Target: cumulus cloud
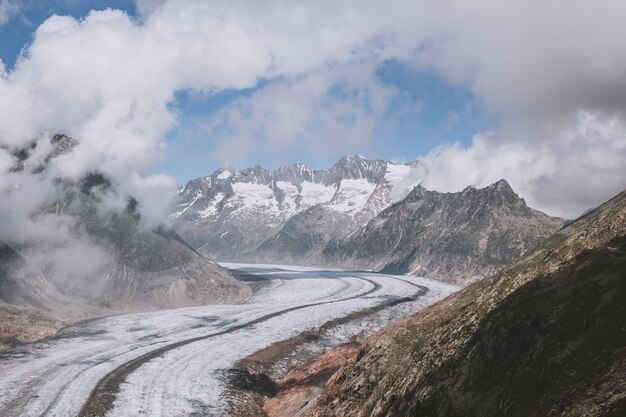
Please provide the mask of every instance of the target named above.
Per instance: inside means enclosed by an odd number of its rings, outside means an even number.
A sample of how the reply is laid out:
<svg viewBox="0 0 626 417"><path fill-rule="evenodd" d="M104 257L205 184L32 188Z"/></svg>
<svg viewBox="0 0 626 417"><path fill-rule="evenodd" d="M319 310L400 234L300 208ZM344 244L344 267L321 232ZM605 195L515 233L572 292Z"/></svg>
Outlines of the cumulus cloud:
<svg viewBox="0 0 626 417"><path fill-rule="evenodd" d="M375 143L375 124L387 111L389 104L397 95L395 88L383 84L374 78L372 69L362 65L346 64L341 66L318 71L296 78L287 78L271 83L250 97L239 99L214 115L204 127L204 133L219 132L213 157L235 164L245 159L248 153L267 156L278 155L289 155L294 148L322 158L326 156L359 152Z"/></svg>
<svg viewBox="0 0 626 417"><path fill-rule="evenodd" d="M138 13L142 16L148 16L154 12L157 8L166 2L166 0L136 0L136 6Z"/></svg>
<svg viewBox="0 0 626 417"><path fill-rule="evenodd" d="M443 2L433 10L433 16L443 35L439 40L427 44L415 57L418 64L434 68L453 80L469 82L475 92L497 111L528 117L553 118L565 115L582 107L606 110L618 108L623 110L626 103L626 90L621 75L626 67L626 44L623 40L624 30L620 17L626 13L626 4L618 1L606 0L592 3L583 1L521 2L500 2L493 0L483 0L471 4L463 1Z"/></svg>
<svg viewBox="0 0 626 417"><path fill-rule="evenodd" d="M331 19L323 2L311 8L303 4L280 2L262 5L257 2L220 3L189 1L161 3L143 2L142 10L147 14L142 22L135 21L124 12L111 10L93 12L80 21L71 17L52 16L37 29L32 43L25 51L12 71L3 74L0 84L0 139L3 144L15 148L30 142L45 132L63 132L80 139L79 147L58 167L67 175L75 177L89 169L101 168L125 178L130 170L146 169L163 150L163 134L176 125L175 115L168 106L177 90L192 89L210 92L253 87L259 79L279 79L283 76L301 76L335 62L353 61L354 57L371 52L369 48L357 49L375 38L379 24L371 27L358 19L350 18L353 8L343 5Z"/></svg>
<svg viewBox="0 0 626 417"><path fill-rule="evenodd" d="M167 150L163 136L178 124L174 99L176 91L193 90L206 94L257 87L252 95L237 100L203 123L215 143L214 156L236 163L243 153L298 148L312 152L349 152L383 140L376 136L376 121L388 111L397 91L376 79L376 68L388 59L399 59L471 89L479 100L502 122L497 132L481 132L467 149L457 145L438 148L423 158L431 168L426 183L443 190L462 188L471 182L478 186L504 176L536 207L571 217L626 187L625 119L626 115L626 34L621 17L626 14L626 4L615 0L502 2L497 0L397 1L390 4L378 1L259 1L137 0L138 19L118 10L94 11L82 19L53 15L39 27L12 70L0 65L0 160L3 219L9 213L18 220L3 223L0 239L35 237L71 226L44 218L33 223L33 215L58 192L54 177L77 181L88 172L103 172L125 193L136 195L147 218L157 219L164 211L165 194L174 195L173 180L161 176L149 177L145 173ZM16 151L37 143L31 163L44 159L53 133L65 133L79 140L73 151L53 159L45 179L29 170L11 173ZM3 20L15 2L0 0L0 25Z"/></svg>
<svg viewBox="0 0 626 417"><path fill-rule="evenodd" d="M536 207L553 214L573 217L626 188L626 84L622 82L626 66L626 32L618 17L626 13L626 4L617 1L583 2L502 2L485 0L478 2L443 2L433 9L433 19L440 28L440 38L426 44L412 59L417 68L430 68L454 82L466 83L500 120L502 127L496 132L477 136L466 150L456 145L436 149L425 158L432 166L431 177L426 180L432 187L444 190L459 190L466 178L478 186L502 177L511 181L516 189Z"/></svg>
<svg viewBox="0 0 626 417"><path fill-rule="evenodd" d="M626 126L618 116L607 116L599 112L580 111L572 125L555 126L531 133L530 139L512 140L514 133L494 132L475 136L471 145L465 148L457 144L444 146L435 149L421 159L430 170L423 182L425 187L443 191L458 191L470 184L481 188L502 178L508 179L514 189L524 196L530 205L555 215L572 218L625 188L626 144Z"/></svg>
<svg viewBox="0 0 626 417"><path fill-rule="evenodd" d="M220 138L214 155L233 163L242 152L257 152L269 149L349 150L385 140L375 136L377 119L383 112L362 112L362 102L338 99L327 94L329 86L354 72L356 78L370 71L363 84L371 96L387 97L382 102L390 104L389 94L373 75L377 65L392 57L412 63L416 71L432 71L448 81L469 88L489 112L499 119L501 127L497 132L482 132L467 150L455 145L436 149L424 158L433 166L428 183L442 190L462 189L471 177L476 185L503 177L509 180L536 207L552 214L573 217L623 189L626 185L624 148L626 107L626 86L623 82L626 64L626 34L620 16L626 15L626 4L618 1L503 2L494 0L483 0L475 2L452 1L436 2L395 2L391 7L378 2L343 3L335 6L297 5L304 35L292 29L284 33L296 50L283 49L279 42L270 48L275 54L271 73L281 73L282 77L217 114L209 124ZM323 122L335 114L346 115L351 111L353 123L338 123L331 129L311 130L310 126L329 126ZM313 89L311 80L319 79L325 71L333 75ZM277 1L285 10L281 16L299 16L288 6ZM242 14L255 13L261 22L266 17L253 8ZM286 30L276 21L276 33ZM339 43L329 42L326 33ZM342 113L341 104L350 108ZM305 65L314 58L314 65Z"/></svg>
<svg viewBox="0 0 626 417"><path fill-rule="evenodd" d="M175 178L168 175L161 174L142 176L134 172L130 179L130 186L127 193L142 203L140 209L143 223L151 228L163 224L170 213L170 207L168 203L168 197L174 194L177 190L177 184Z"/></svg>

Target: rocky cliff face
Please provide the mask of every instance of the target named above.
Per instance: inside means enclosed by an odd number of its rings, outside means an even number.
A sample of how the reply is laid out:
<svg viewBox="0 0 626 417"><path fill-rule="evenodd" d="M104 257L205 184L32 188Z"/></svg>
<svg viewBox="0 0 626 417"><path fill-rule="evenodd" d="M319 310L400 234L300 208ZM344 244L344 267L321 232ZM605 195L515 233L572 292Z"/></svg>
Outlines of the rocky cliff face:
<svg viewBox="0 0 626 417"><path fill-rule="evenodd" d="M355 156L344 158L328 171L313 171L301 164L268 171L258 167L238 172L224 168L207 177L191 181L180 192L180 209L171 216L177 218L175 228L202 253L224 260L327 265L343 268L381 270L397 273L410 273L462 283L471 282L498 270L562 226L563 221L531 209L517 196L506 182L502 181L480 190L470 187L460 193L439 193L426 190L418 185L427 169L418 162L402 165Z"/></svg>
<svg viewBox="0 0 626 417"><path fill-rule="evenodd" d="M523 199L514 192L506 181L502 180L482 189L468 188L458 193L441 193L430 191L418 186L402 201L386 209L362 227L345 238L333 239L323 250L324 260L331 265L346 265L352 268L382 270L387 272L431 277L465 284L494 273L536 245L563 225L563 220L551 217L528 207Z"/></svg>
<svg viewBox="0 0 626 417"><path fill-rule="evenodd" d="M511 266L494 276L470 286L440 303L392 327L372 338L331 378L318 402L307 416L483 416L487 415L596 416L620 416L626 414L626 325L626 303L626 191L555 234Z"/></svg>

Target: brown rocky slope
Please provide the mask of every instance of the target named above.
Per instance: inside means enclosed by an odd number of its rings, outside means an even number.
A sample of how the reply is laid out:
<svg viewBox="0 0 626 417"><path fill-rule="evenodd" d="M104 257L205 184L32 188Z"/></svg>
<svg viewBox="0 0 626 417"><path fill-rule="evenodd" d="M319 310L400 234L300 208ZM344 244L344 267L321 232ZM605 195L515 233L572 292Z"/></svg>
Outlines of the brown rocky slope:
<svg viewBox="0 0 626 417"><path fill-rule="evenodd" d="M330 379L316 405L305 415L312 416L508 416L626 416L626 232L626 191L558 232L507 269L460 292L372 338Z"/></svg>

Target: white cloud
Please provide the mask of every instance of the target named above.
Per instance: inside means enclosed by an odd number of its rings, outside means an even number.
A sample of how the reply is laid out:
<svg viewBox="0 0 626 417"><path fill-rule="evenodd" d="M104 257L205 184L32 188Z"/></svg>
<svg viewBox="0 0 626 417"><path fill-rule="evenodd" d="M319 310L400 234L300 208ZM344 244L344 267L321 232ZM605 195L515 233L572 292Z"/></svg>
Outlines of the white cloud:
<svg viewBox="0 0 626 417"><path fill-rule="evenodd" d="M0 27L4 25L10 21L10 19L18 13L20 9L19 8L18 3L12 0L0 0Z"/></svg>
<svg viewBox="0 0 626 417"><path fill-rule="evenodd" d="M145 176L141 176L137 173L133 173L130 179L130 187L127 192L141 202L140 210L142 217L142 221L145 226L152 227L157 226L164 223L170 214L169 197L175 193L177 189L176 179L168 175L160 174Z"/></svg>
<svg viewBox="0 0 626 417"><path fill-rule="evenodd" d="M126 191L137 193L148 208L163 200L164 190L174 191L162 179L141 180L149 167L165 152L164 134L177 124L176 113L169 107L176 91L190 89L209 94L224 90L254 87L263 78L268 83L250 97L240 99L207 123L208 128L219 127L214 154L234 162L242 152L271 152L299 147L310 152L349 152L382 140L375 136L376 120L387 111L396 92L380 83L373 74L379 64L390 57L410 61L418 68L432 70L454 82L465 83L502 121L502 131L479 136L467 150L456 146L441 148L425 157L434 168L428 181L437 188L457 188L505 177L533 204L557 214L572 215L609 197L626 186L624 149L626 98L626 30L621 17L626 14L626 3L619 1L529 1L514 3L493 0L428 2L424 1L259 1L143 0L137 3L141 16L139 21L118 10L94 11L83 19L54 16L43 23L13 70L0 72L0 145L16 150L36 140L43 150L51 133L64 132L81 141L72 153L56 159L50 168L52 175L76 179L90 171L103 171ZM56 188L50 179L31 178L24 173L5 173L0 184L5 191L21 187L0 202L1 211L20 217L29 229L28 218ZM0 22L7 6L16 3L0 0Z"/></svg>
<svg viewBox="0 0 626 417"><path fill-rule="evenodd" d="M166 2L146 16L143 23L134 21L123 12L110 10L93 12L81 21L68 17L53 16L38 28L33 41L14 69L0 81L0 142L14 147L21 146L46 132L65 132L81 140L76 152L58 165L63 174L75 177L88 169L105 169L120 178L128 177L127 171L146 169L162 151L164 133L175 124L175 116L167 107L175 91L191 88L210 92L224 89L253 87L260 78L286 76L295 80L335 63L351 61L371 50L358 51L358 47L368 44L377 32L378 25L370 25L350 17L353 9L344 5L329 19L326 3L311 7L287 1L261 5L256 2L232 2L227 5L203 1Z"/></svg>
<svg viewBox="0 0 626 417"><path fill-rule="evenodd" d="M153 13L156 9L164 4L167 0L136 0L135 2L137 10L141 16L146 17Z"/></svg>
<svg viewBox="0 0 626 417"><path fill-rule="evenodd" d="M286 78L272 83L249 97L240 99L216 114L203 129L207 132L220 131L219 140L214 156L219 159L233 163L237 163L250 153L267 156L276 155L288 156L296 148L321 158L325 156L358 152L374 145L375 124L386 111L389 103L396 95L395 89L384 85L373 77L371 68L346 64L338 67L328 68L297 78Z"/></svg>
<svg viewBox="0 0 626 417"><path fill-rule="evenodd" d="M477 135L470 146L466 148L458 145L443 146L432 151L422 159L429 168L429 173L423 183L425 187L443 191L458 191L469 185L481 187L503 178L508 179L515 190L525 197L530 205L555 215L572 218L622 190L625 186L626 140L624 122L616 116L608 120L598 112L581 111L570 126L554 126L534 133L533 140L511 140L502 132ZM542 142L539 137L547 138Z"/></svg>

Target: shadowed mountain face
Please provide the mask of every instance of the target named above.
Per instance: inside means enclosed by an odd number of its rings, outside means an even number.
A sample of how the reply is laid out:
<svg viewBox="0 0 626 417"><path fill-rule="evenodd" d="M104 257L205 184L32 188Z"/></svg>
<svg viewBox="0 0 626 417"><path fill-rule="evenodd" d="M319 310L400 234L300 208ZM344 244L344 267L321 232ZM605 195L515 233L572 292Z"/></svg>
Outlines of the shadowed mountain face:
<svg viewBox="0 0 626 417"><path fill-rule="evenodd" d="M388 208L373 219L364 227L347 237L333 240L325 248L323 252L326 261L332 264L350 265L354 268L382 270L389 273L411 274L464 283L493 274L532 248L563 225L563 220L551 217L528 207L523 199L516 195L506 181L502 180L482 189L468 188L458 193L440 193L426 190L419 185L403 201Z"/></svg>
<svg viewBox="0 0 626 417"><path fill-rule="evenodd" d="M13 271L18 267L22 260L18 253L14 251L11 247L0 241L0 300L5 301L11 301L15 292L17 283L14 282L12 275Z"/></svg>
<svg viewBox="0 0 626 417"><path fill-rule="evenodd" d="M347 365L331 378L310 416L474 416L497 415L524 416L626 416L626 283L626 191L554 235L511 266L498 274L473 285L369 340Z"/></svg>
<svg viewBox="0 0 626 417"><path fill-rule="evenodd" d="M169 308L218 303L228 303L238 301L249 294L249 288L244 284L236 280L216 263L198 254L172 230L161 227L151 230L140 227L137 209L131 198L126 210L105 215L98 213L97 207L87 201L81 205L80 213L81 225L94 242L111 254L112 262L105 266L100 274L91 281L86 289L95 303L99 306L125 311L160 308Z"/></svg>
<svg viewBox="0 0 626 417"><path fill-rule="evenodd" d="M402 165L355 156L344 158L329 170L313 171L303 165L292 165L270 172L259 167L237 172L224 168L217 171L210 176L191 181L179 193L180 205L173 214L176 229L202 253L224 260L323 265L349 269L367 269L398 273L407 273L464 283L492 274L531 248L563 225L563 220L551 217L532 209L503 180L480 190L469 187L461 193L439 193L417 186L427 169L418 162Z"/></svg>
<svg viewBox="0 0 626 417"><path fill-rule="evenodd" d="M8 245L0 241L0 302L25 305L33 307L51 310L60 308L70 300L61 294L56 289L44 276L41 272L29 266L27 261Z"/></svg>

